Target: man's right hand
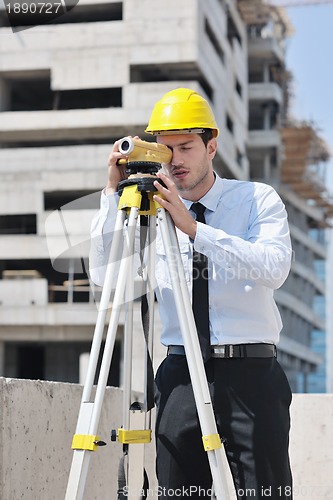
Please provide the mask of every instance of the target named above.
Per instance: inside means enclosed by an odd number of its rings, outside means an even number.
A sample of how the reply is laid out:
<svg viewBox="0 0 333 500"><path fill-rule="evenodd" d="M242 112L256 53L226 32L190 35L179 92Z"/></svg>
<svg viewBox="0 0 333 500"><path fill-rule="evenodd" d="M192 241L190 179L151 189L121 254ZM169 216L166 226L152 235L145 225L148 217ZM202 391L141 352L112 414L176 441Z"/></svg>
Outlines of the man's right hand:
<svg viewBox="0 0 333 500"><path fill-rule="evenodd" d="M117 162L121 159L127 160L127 156L119 152L119 145L120 139L114 143L113 147L108 159L108 181L105 190L105 194L107 195L116 193L118 190L118 185L120 181L127 179L126 168L127 168L126 164L117 165Z"/></svg>

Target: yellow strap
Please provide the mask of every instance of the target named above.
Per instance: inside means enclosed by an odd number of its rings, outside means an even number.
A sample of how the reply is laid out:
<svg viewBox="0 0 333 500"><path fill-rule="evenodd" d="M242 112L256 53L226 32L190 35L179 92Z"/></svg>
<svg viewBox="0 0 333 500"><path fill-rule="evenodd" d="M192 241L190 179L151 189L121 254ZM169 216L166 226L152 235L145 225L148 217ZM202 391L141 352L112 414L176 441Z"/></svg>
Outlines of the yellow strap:
<svg viewBox="0 0 333 500"><path fill-rule="evenodd" d="M118 206L118 210L122 210L127 209L126 212L129 212L132 207L141 208L142 193L138 189L138 185L134 184L125 187L119 201ZM149 210L139 210L139 215L156 215L156 210L162 206L159 203L153 200L154 192L148 192L149 206ZM161 195L158 193L159 197Z"/></svg>
<svg viewBox="0 0 333 500"><path fill-rule="evenodd" d="M126 208L129 209L133 207L140 209L142 196L140 192L138 190L138 185L134 184L125 187L119 201L118 206L118 210L121 210Z"/></svg>
<svg viewBox="0 0 333 500"><path fill-rule="evenodd" d="M151 441L151 430L128 430L121 428L119 429L118 430L118 439L121 443L126 444L135 444L150 443Z"/></svg>
<svg viewBox="0 0 333 500"><path fill-rule="evenodd" d="M99 436L77 434L76 433L73 437L72 444L72 449L96 451L98 447L96 443L100 440Z"/></svg>
<svg viewBox="0 0 333 500"><path fill-rule="evenodd" d="M209 451L220 448L222 447L221 440L219 434L214 434L210 435L207 435L202 437L204 447L205 451Z"/></svg>

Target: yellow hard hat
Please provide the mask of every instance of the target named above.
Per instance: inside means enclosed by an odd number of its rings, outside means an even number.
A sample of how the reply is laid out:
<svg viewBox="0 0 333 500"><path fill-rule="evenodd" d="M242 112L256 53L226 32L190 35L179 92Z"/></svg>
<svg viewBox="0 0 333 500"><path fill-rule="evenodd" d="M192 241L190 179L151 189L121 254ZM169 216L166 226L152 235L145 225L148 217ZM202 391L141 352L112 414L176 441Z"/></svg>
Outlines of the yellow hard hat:
<svg viewBox="0 0 333 500"><path fill-rule="evenodd" d="M165 135L177 133L202 133L204 129L212 129L214 138L218 136L219 132L213 113L206 99L195 91L187 88L177 88L165 94L155 105L151 114L148 126L144 132L155 135Z"/></svg>

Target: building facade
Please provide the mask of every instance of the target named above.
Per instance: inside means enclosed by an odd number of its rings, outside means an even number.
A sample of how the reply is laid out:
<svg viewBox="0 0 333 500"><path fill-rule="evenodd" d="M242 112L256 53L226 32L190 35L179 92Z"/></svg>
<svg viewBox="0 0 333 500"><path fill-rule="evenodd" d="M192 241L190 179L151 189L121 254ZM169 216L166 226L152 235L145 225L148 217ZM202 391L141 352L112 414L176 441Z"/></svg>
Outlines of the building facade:
<svg viewBox="0 0 333 500"><path fill-rule="evenodd" d="M225 177L260 180L272 184L279 191L288 209L295 255L291 275L276 296L284 323L279 349L280 357L294 390L306 390L306 384L298 382L321 363L320 357L310 349L312 330L325 330L324 320L312 311L316 295L324 297L324 285L315 272L315 260L325 261L326 253L320 234L326 226L327 209L320 197L309 202L305 189L297 188L290 173L288 142L294 128L287 120L286 83L288 79L284 59L284 42L288 32L288 22L281 9L268 9L262 2L211 0L169 0L156 6L152 0L135 1L81 0L75 8L49 25L37 26L14 34L8 24L5 10L0 10L0 242L0 374L9 377L35 378L73 382L79 382L80 359L90 348L97 313L94 296L87 273L90 222L99 205L99 192L106 182L108 153L115 139L131 134L151 141L143 132L155 102L172 87L187 86L197 90L210 101L221 131L218 156L214 165L216 172ZM122 350L123 328L120 324L109 383L117 385L122 381ZM309 159L306 151L302 168L297 178L308 173ZM165 351L156 347L156 363ZM312 229L317 230L316 241L312 236Z"/></svg>
<svg viewBox="0 0 333 500"><path fill-rule="evenodd" d="M287 208L294 254L290 275L283 286L275 295L284 323L280 345L280 360L284 366L294 391L326 392L324 384L326 340L325 307L326 298L325 267L327 253L325 233L332 215L332 201L325 187L324 170L328 157L327 149L311 124L295 122L290 115L289 105L292 95L292 75L285 63L286 42L293 29L283 9L270 7L263 2L241 0L237 2L247 27L249 78L249 120L248 157L251 180L261 180L274 186L281 196ZM308 383L309 373L312 381ZM312 373L319 371L318 376Z"/></svg>

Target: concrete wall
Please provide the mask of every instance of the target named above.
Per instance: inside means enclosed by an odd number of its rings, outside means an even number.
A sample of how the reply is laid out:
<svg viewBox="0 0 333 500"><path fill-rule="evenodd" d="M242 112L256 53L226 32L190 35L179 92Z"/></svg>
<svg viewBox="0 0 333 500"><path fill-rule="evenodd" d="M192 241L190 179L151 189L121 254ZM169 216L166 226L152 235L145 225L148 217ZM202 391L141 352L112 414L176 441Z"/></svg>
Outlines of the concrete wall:
<svg viewBox="0 0 333 500"><path fill-rule="evenodd" d="M72 458L71 441L76 425L82 387L78 385L0 378L0 468L1 500L60 500L64 498ZM333 395L294 395L292 409L291 445L290 450L294 479L294 498L313 500L333 499L333 481L332 477L333 463ZM92 454L85 491L84 500L103 500L116 498L118 461L121 454L121 444L109 442L110 429L121 427L121 390L108 387L104 399L100 427L100 437L109 444ZM154 444L146 445L146 464L152 489L157 487L154 473Z"/></svg>
<svg viewBox="0 0 333 500"><path fill-rule="evenodd" d="M81 395L81 386L77 385L0 378L0 385L0 468L1 500L64 500L72 457L71 442L76 427ZM122 423L121 408L121 390L108 388L105 396L100 423L100 437L109 444L99 449L91 458L84 500L116 499L117 485L117 468L122 451L120 443L111 443L109 438L111 429L120 427ZM153 464L153 445L149 445L150 457L149 464Z"/></svg>
<svg viewBox="0 0 333 500"><path fill-rule="evenodd" d="M290 453L294 480L294 499L300 499L319 500L324 498L329 500L333 500L333 428L332 424L333 418L333 394L323 394L317 395L300 394L294 395L291 414L292 418L291 441Z"/></svg>

